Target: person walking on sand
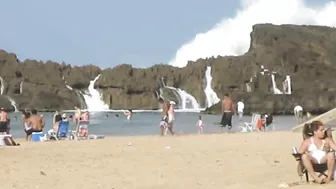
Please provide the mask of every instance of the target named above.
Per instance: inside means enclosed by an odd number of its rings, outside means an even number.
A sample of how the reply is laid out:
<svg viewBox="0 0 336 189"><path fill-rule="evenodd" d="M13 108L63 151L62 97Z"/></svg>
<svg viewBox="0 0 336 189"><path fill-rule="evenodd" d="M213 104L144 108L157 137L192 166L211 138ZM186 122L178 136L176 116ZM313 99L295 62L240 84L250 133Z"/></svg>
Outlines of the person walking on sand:
<svg viewBox="0 0 336 189"><path fill-rule="evenodd" d="M232 128L232 116L235 112L235 109L234 104L232 100L227 93L224 95L224 99L222 101L222 111L223 115L222 116L221 123L222 133L224 128L224 127L228 126L228 131L229 133Z"/></svg>
<svg viewBox="0 0 336 189"><path fill-rule="evenodd" d="M199 118L196 124L196 125L198 128L198 134L203 134L204 128L204 124L202 120L202 116L199 116Z"/></svg>
<svg viewBox="0 0 336 189"><path fill-rule="evenodd" d="M241 121L243 117L244 108L244 104L242 99L241 102L240 100L237 104L237 110L239 118L239 121Z"/></svg>

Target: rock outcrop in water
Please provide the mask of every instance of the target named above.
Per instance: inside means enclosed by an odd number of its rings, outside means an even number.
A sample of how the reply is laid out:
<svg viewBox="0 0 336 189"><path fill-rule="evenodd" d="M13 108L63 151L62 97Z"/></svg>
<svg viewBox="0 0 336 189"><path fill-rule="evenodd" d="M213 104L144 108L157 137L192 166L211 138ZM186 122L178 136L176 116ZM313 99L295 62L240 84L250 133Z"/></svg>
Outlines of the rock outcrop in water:
<svg viewBox="0 0 336 189"><path fill-rule="evenodd" d="M32 60L19 61L15 54L0 51L0 75L4 81L5 87L4 94L13 98L20 109L35 107L39 109L71 109L80 102L75 90L85 91L90 83L98 74L102 74L96 85L103 94L103 99L113 109L127 108L138 109L159 109L155 92L160 87L160 77L168 77L167 85L183 89L195 97L201 106L205 106L205 95L203 90L205 86L204 75L207 66L212 66L213 88L220 98L228 91L235 100L244 98L247 112L262 111L277 113L291 113L296 102L309 111L317 113L323 112L335 107L336 85L335 81L336 59L336 29L327 27L315 26L307 26L259 24L254 26L251 35L251 45L249 51L241 56L232 56L202 59L195 62L189 62L185 68L177 68L167 65L155 65L147 69L134 68L130 65L125 64L103 70L94 65L82 66L71 66L64 63L60 64L51 61L43 62ZM274 72L278 88L282 90L282 84L286 75L290 75L292 80L292 95L273 95L270 72ZM1 97L0 102L1 106L12 108L7 98ZM218 113L220 108L217 104L205 111L211 113ZM250 85L253 92L246 92L246 83L252 78ZM270 71L261 74L261 66ZM74 90L70 90L65 86L66 81ZM22 94L20 94L20 84L23 80Z"/></svg>

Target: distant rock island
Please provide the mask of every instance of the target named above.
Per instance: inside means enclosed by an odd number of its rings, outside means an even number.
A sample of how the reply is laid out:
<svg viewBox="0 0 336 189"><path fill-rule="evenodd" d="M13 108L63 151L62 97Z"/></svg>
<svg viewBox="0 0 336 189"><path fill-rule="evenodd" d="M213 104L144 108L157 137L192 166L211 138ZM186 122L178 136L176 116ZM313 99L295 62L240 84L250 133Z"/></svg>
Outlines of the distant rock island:
<svg viewBox="0 0 336 189"><path fill-rule="evenodd" d="M33 60L20 61L15 54L0 50L0 75L2 79L3 89L0 98L0 106L14 110L9 98L16 102L17 109L34 108L41 110L66 109L73 109L75 105L86 109L87 105L83 96L92 80L101 74L95 83L95 87L102 95L102 99L110 109L156 109L160 108L157 100L158 96L158 91L162 86L162 77L166 78L166 84L176 88L181 88L193 96L201 107L206 107L206 99L204 91L205 83L204 78L206 66L212 66L212 87L220 99L225 93L229 93L234 100L244 99L246 113L257 112L270 112L276 114L291 114L296 103L300 104L307 111L314 113L321 113L335 107L336 87L336 55L335 51L336 43L336 29L322 26L309 26L258 24L252 27L250 49L243 55L200 59L195 62L189 62L185 68L177 68L167 65L160 64L145 69L139 68L134 68L130 65L124 64L112 68L102 69L94 65L80 66L72 66L68 64L50 61L44 62ZM283 92L283 83L288 75L291 79L291 94L275 94L271 77L272 73L275 79L277 88ZM206 109L206 113L219 113L220 105L215 105Z"/></svg>

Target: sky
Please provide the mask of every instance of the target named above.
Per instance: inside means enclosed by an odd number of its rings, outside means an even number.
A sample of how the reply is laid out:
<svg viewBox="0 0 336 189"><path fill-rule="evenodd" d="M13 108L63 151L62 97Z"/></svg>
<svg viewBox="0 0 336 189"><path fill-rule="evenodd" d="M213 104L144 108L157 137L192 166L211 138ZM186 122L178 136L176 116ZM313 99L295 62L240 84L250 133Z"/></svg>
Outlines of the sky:
<svg viewBox="0 0 336 189"><path fill-rule="evenodd" d="M45 61L50 60L58 62L64 62L74 65L82 65L93 64L102 68L113 67L119 64L131 64L135 67L148 67L160 63L167 63L175 57L176 52L181 46L194 38L197 33L208 31L217 23L226 18L233 17L240 5L239 0L171 0L167 1L159 0L119 0L59 0L55 1L49 0L0 0L0 15L1 20L0 33L0 49L15 53L21 61L28 58ZM324 3L328 0L305 0L308 4L312 5Z"/></svg>

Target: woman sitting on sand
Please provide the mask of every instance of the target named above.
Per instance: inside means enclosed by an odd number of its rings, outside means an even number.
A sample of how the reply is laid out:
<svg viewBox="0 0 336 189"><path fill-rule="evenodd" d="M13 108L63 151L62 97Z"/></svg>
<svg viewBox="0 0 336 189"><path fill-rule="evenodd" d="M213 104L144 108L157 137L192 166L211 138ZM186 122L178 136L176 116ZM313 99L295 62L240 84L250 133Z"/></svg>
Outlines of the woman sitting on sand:
<svg viewBox="0 0 336 189"><path fill-rule="evenodd" d="M314 121L311 123L305 125L306 131L303 131L310 137L306 139L302 142L301 146L297 152L303 155L301 157L303 165L311 176L313 177L314 181L321 184L326 182L330 182L333 178L335 167L335 155L336 145L332 138L328 138L324 135L326 130L323 123L320 121ZM324 164L327 163L328 169L328 177L318 177L313 168L313 164Z"/></svg>

